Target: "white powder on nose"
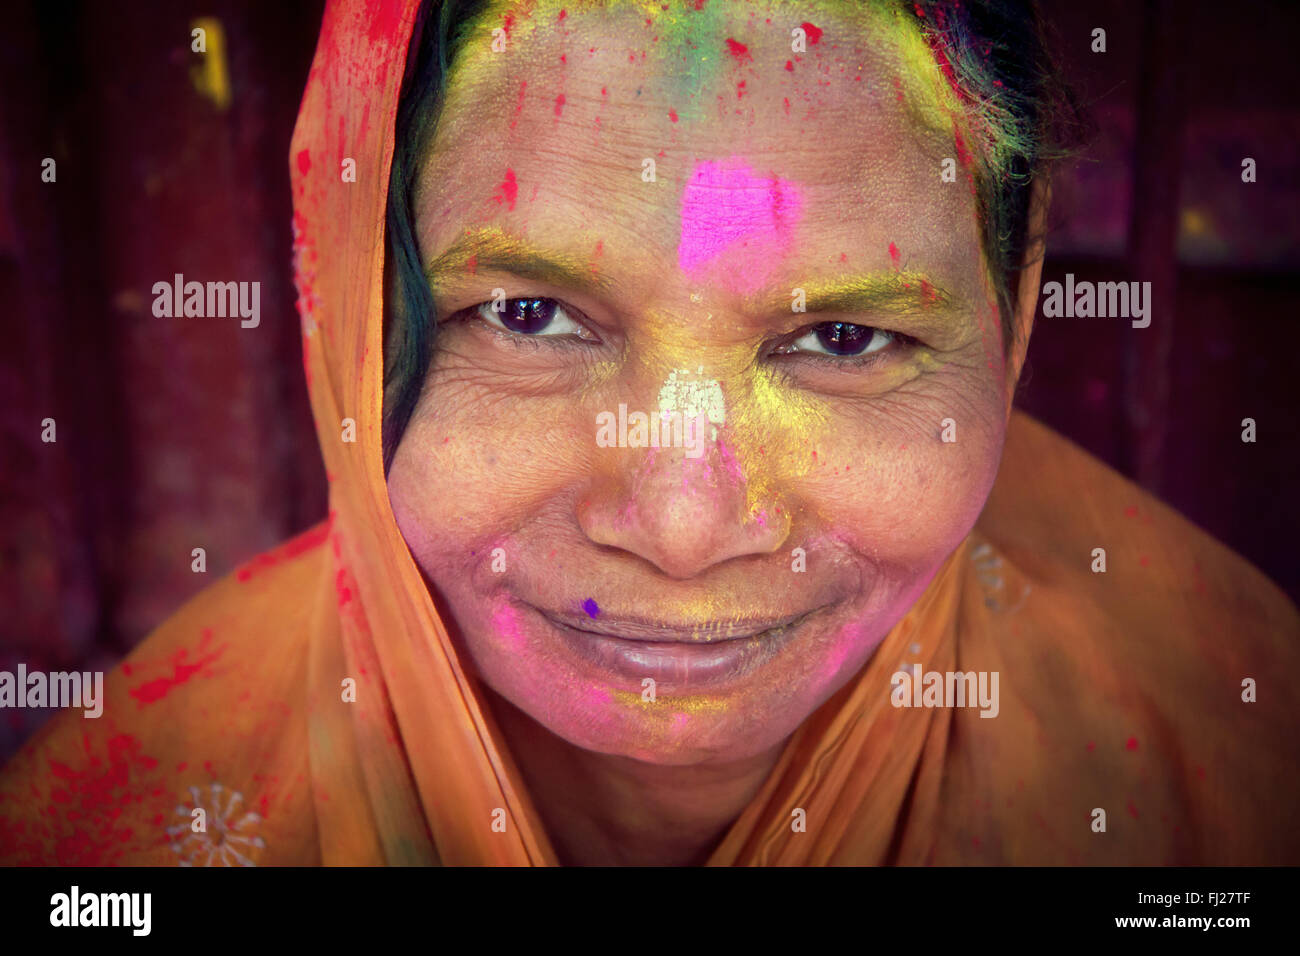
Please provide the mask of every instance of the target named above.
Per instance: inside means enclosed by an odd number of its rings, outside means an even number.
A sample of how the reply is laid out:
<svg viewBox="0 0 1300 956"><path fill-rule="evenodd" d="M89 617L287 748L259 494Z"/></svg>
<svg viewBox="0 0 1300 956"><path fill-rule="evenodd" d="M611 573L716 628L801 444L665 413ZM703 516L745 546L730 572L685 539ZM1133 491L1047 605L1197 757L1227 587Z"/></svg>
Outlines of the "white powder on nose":
<svg viewBox="0 0 1300 956"><path fill-rule="evenodd" d="M717 380L704 377L702 365L693 373L688 369L675 369L671 371L659 393L659 413L682 413L684 422L694 420L702 413L711 424L711 440L717 442L717 428L725 423L725 402L720 384Z"/></svg>

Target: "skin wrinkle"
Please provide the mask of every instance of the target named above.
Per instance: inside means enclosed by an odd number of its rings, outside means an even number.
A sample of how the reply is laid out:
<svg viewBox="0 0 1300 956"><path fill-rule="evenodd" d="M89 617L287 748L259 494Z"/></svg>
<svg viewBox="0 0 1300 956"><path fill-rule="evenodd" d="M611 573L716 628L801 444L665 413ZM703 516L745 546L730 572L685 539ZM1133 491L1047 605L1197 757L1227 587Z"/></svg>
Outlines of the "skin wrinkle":
<svg viewBox="0 0 1300 956"><path fill-rule="evenodd" d="M680 46L720 52L700 75L698 114L681 102L681 74L625 55L639 15L629 3L571 5L558 29L549 4L492 6L483 25L516 16L506 53L471 38L452 70L444 113L417 188L417 235L442 317L489 300L495 286L511 297L553 297L600 341L534 335L521 344L469 313L444 324L418 406L395 454L388 486L398 526L454 623L457 643L482 679L557 845L569 860L695 861L760 785L785 740L810 712L855 674L974 523L996 473L1008 405L1002 368L989 360L987 293L974 198L962 184L939 185L943 144L892 91L895 75L922 91L882 34L893 22L846 12L845 5L710 2L708 18L680 17ZM707 630L727 621L779 618L828 605L770 662L739 679L707 689L660 687L655 704L642 701L640 683L595 671L524 605L577 614L590 598L606 618L657 619ZM734 161L755 177L797 184L804 213L791 243L771 258L763 288L737 292L731 280L748 251L736 243L686 273L678 268L682 195L699 163ZM670 372L683 370L722 389L726 419L697 462L678 449L604 448L595 443L596 415L619 407L653 413ZM922 340L911 351L891 347L870 364L770 349L826 319L878 325ZM489 253L532 254L540 249L565 268L524 277L491 270ZM789 25L806 19L826 32L789 73ZM517 180L515 209L491 199L507 168ZM737 80L746 80L741 112L714 113L708 101L716 94L734 104ZM791 313L790 289L804 287L811 307L864 310ZM740 65L724 52L727 37L740 38L753 60ZM474 273L467 249L446 253L466 235L483 241ZM939 442L940 421L958 421L957 444ZM657 182L641 181L641 158L657 157ZM508 552L506 572L489 570L493 546ZM795 546L806 551L807 572L790 570ZM502 636L496 623L517 612L518 629ZM557 118L553 98L562 86L567 102ZM853 30L874 23L866 46ZM515 114L521 79L528 91Z"/></svg>

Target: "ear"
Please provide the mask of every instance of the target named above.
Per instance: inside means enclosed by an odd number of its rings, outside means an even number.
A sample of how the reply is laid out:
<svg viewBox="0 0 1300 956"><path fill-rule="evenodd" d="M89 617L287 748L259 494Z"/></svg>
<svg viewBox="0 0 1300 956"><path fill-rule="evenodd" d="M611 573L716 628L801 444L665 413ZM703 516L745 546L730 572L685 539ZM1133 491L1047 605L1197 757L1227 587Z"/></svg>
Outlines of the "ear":
<svg viewBox="0 0 1300 956"><path fill-rule="evenodd" d="M1006 368L1006 407L1009 415L1015 390L1025 359L1037 309L1045 247L1046 225L1051 196L1050 181L1045 177L1038 177L1031 184L1030 205L1028 215L1026 248L1019 278L1013 323L1016 334L1016 344L1009 353Z"/></svg>

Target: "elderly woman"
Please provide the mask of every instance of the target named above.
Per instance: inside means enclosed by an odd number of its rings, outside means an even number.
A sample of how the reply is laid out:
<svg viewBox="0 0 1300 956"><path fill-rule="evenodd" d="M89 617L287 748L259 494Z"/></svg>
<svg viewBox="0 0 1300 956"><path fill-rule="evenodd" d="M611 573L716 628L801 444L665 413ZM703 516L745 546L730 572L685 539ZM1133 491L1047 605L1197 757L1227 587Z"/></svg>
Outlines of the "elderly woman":
<svg viewBox="0 0 1300 956"><path fill-rule="evenodd" d="M329 519L192 600L109 676L102 720L66 713L25 748L0 779L0 856L15 863L451 864L1300 863L1290 812L1297 781L1297 610L1260 573L1119 476L1011 407L1037 304L1055 99L1032 11L1023 3L496 0L489 3L337 0L328 7L292 147L296 266L307 378L332 495Z"/></svg>

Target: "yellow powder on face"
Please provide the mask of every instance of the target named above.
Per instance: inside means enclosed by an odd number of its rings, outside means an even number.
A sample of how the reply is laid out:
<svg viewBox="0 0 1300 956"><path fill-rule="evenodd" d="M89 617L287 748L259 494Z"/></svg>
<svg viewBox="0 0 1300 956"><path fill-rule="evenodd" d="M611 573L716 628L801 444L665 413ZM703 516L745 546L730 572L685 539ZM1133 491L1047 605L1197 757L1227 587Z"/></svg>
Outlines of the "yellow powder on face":
<svg viewBox="0 0 1300 956"><path fill-rule="evenodd" d="M659 695L655 701L644 700L638 692L614 691L611 696L617 704L627 709L638 711L647 724L639 730L642 746L650 750L662 751L679 745L682 734L691 728L691 717L728 712L731 706L727 703L704 695Z"/></svg>
<svg viewBox="0 0 1300 956"><path fill-rule="evenodd" d="M666 729L673 729L681 714L696 715L722 713L730 709L730 705L725 701L705 695L659 695L652 701L644 699L640 693L624 691L613 691L610 696L620 706L641 711Z"/></svg>
<svg viewBox="0 0 1300 956"><path fill-rule="evenodd" d="M829 413L819 402L797 389L783 386L779 381L779 371L761 364L747 376L748 392L744 400L733 403L732 429L733 451L742 472L747 477L746 498L747 510L752 517L772 521L788 521L788 512L783 519L772 513L764 514L768 509L783 508L778 491L789 479L807 475L814 465L813 451L819 446L830 418Z"/></svg>

